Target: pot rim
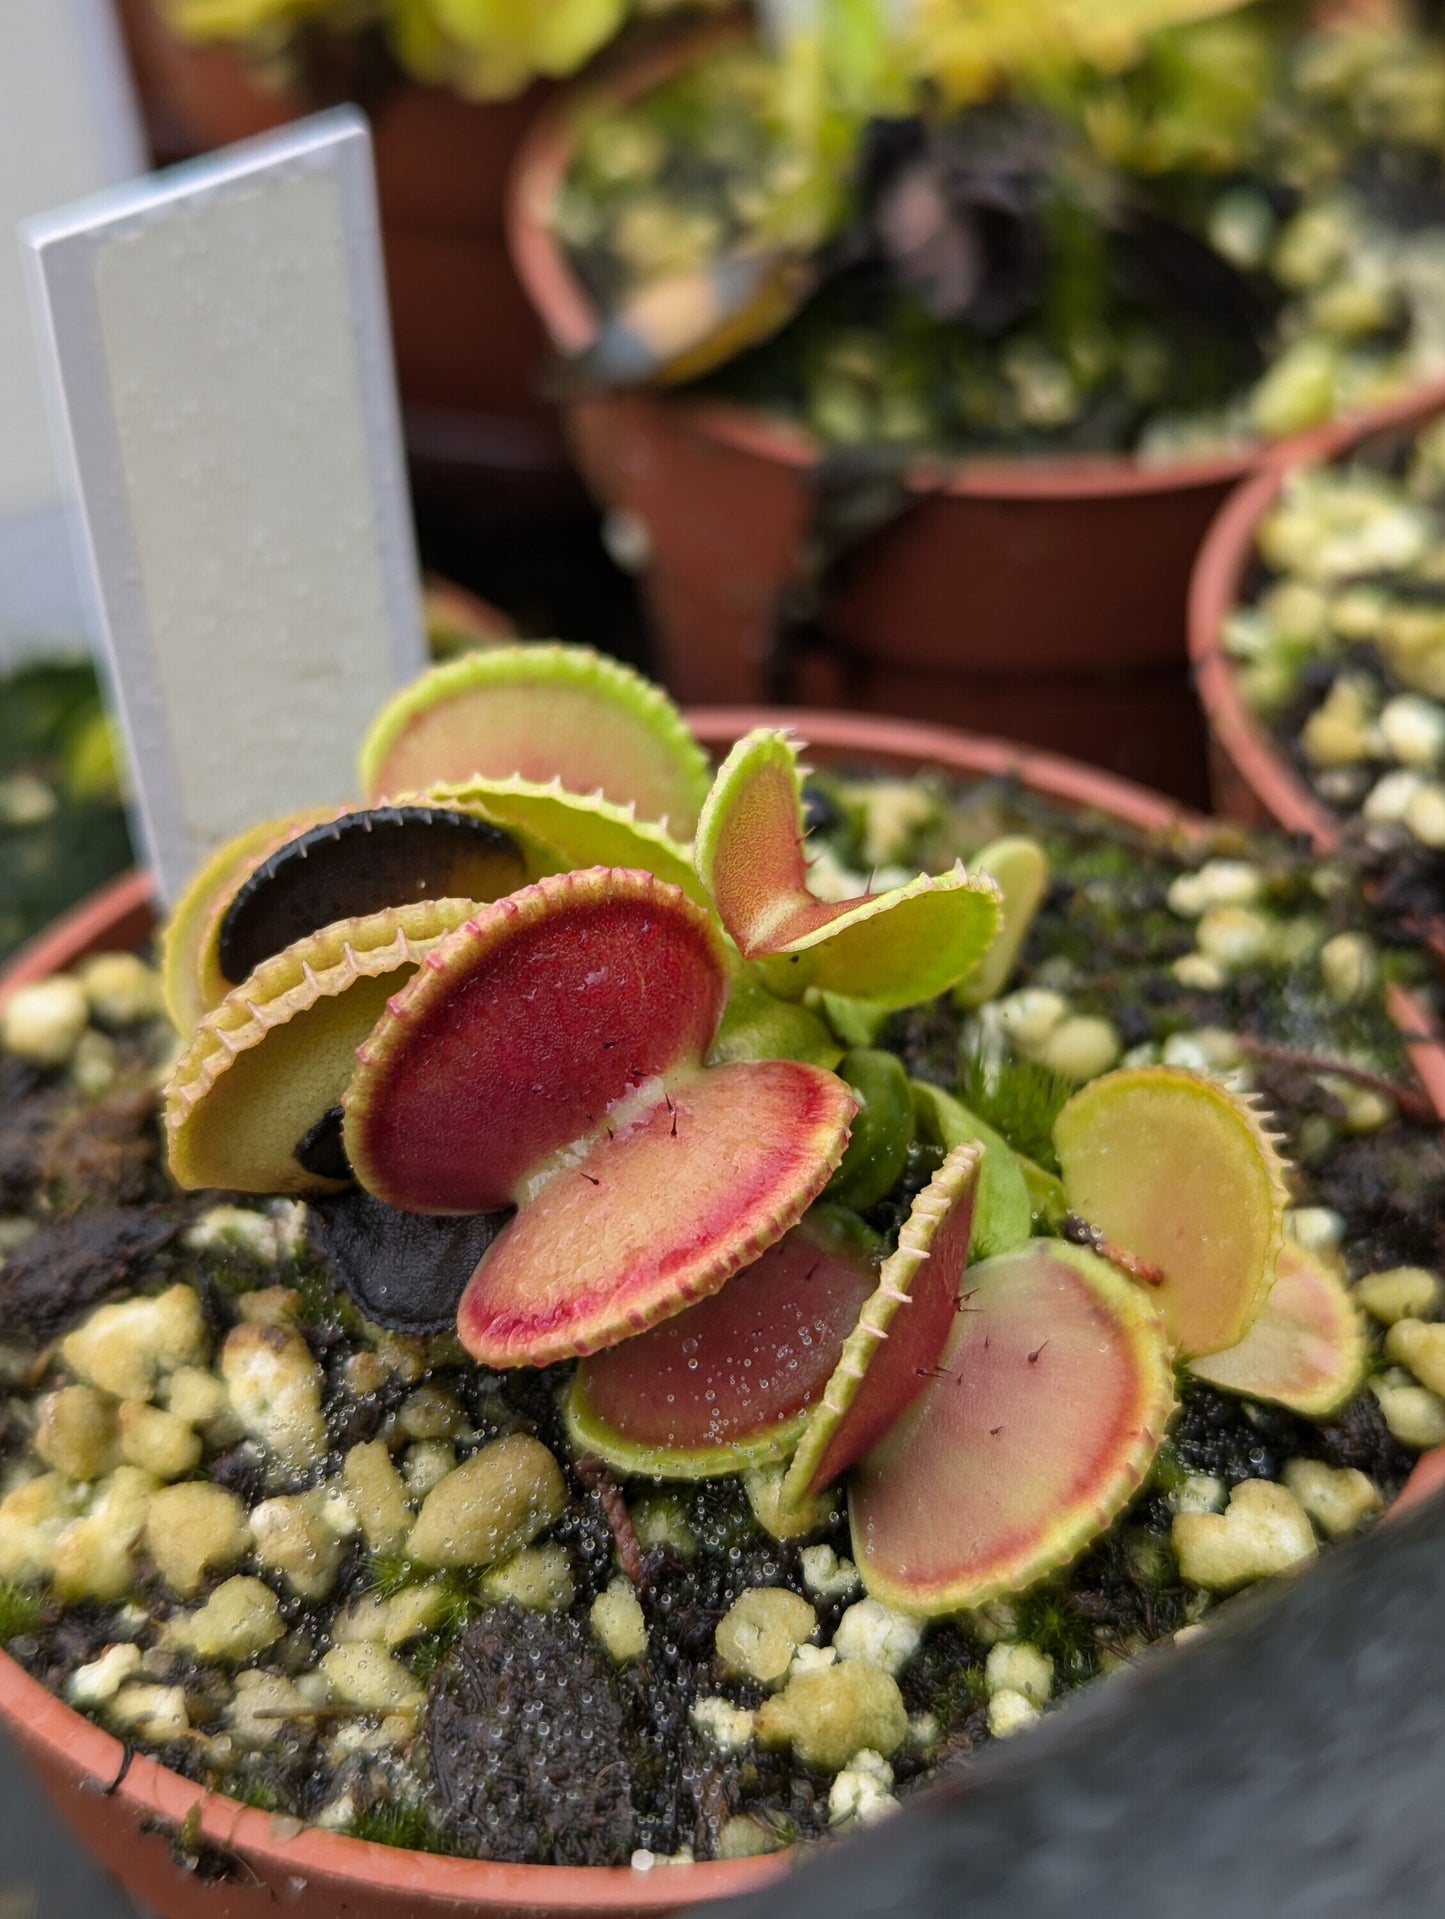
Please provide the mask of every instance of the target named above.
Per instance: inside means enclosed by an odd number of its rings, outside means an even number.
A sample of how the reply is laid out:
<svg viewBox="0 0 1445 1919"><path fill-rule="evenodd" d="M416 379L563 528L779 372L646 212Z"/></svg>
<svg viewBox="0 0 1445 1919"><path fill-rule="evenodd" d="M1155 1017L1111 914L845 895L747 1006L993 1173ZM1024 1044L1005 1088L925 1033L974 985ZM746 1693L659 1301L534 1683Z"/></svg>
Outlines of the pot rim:
<svg viewBox="0 0 1445 1919"><path fill-rule="evenodd" d="M1240 693L1236 666L1223 641L1226 621L1239 602L1255 551L1259 526L1290 479L1305 467L1345 458L1375 433L1394 428L1419 426L1445 409L1445 378L1358 418L1279 452L1260 471L1233 492L1214 518L1197 558L1190 584L1187 619L1189 650L1196 687L1210 733L1270 817L1287 831L1308 835L1318 851L1329 855L1340 844L1343 820L1317 798L1246 705Z"/></svg>
<svg viewBox="0 0 1445 1919"><path fill-rule="evenodd" d="M591 345L598 331L598 310L552 231L547 215L584 128L613 105L627 105L699 59L745 39L747 24L730 18L672 38L604 74L564 90L538 114L517 149L505 195L507 244L518 276L558 350L571 356ZM1337 436L1368 430L1400 403L1389 402L1342 417L1284 442L1237 447L1183 461L1152 463L1124 454L919 455L909 468L908 485L920 495L985 498L1003 501L1117 499L1205 489L1245 478L1286 449L1332 442ZM817 464L826 449L806 428L784 416L739 402L642 389L606 396L642 404L665 404L697 433L744 453L802 471Z"/></svg>
<svg viewBox="0 0 1445 1919"><path fill-rule="evenodd" d="M123 1743L52 1694L0 1649L0 1713L22 1744L42 1748L48 1761L124 1806L138 1819L159 1819L176 1830L190 1817L205 1840L291 1876L324 1879L336 1888L366 1884L431 1900L455 1900L522 1919L528 1912L635 1913L741 1894L781 1877L810 1855L808 1847L754 1859L652 1869L518 1865L416 1852L300 1825L216 1793L138 1753L126 1767ZM1073 809L1102 811L1148 834L1196 839L1211 828L1206 817L1130 781L1044 751L926 723L803 709L708 707L684 714L703 746L721 750L755 727L788 727L822 755L915 771L931 765L957 778L1008 777ZM0 1005L18 987L97 949L143 938L156 899L151 875L138 871L124 875L59 919L0 969ZM1395 987L1390 1009L1407 1037L1411 1058L1437 1110L1445 1117L1445 1050L1420 1006Z"/></svg>

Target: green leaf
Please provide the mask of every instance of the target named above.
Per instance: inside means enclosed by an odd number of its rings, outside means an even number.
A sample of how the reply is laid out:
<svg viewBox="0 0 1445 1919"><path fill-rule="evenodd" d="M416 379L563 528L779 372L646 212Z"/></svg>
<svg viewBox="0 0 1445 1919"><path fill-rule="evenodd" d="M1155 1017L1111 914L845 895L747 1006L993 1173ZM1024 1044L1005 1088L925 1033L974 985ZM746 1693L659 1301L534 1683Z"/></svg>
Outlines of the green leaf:
<svg viewBox="0 0 1445 1919"><path fill-rule="evenodd" d="M809 1008L796 1002L779 999L757 979L755 971L745 965L733 980L723 1018L709 1056L709 1064L756 1058L788 1058L806 1061L835 1070L843 1051L821 1019Z"/></svg>
<svg viewBox="0 0 1445 1919"><path fill-rule="evenodd" d="M699 905L710 905L686 848L657 823L637 818L634 806L619 806L597 794L582 795L568 791L556 780L542 786L515 776L505 779L473 779L436 785L416 797L428 805L474 812L519 837L526 848L533 880L554 872L609 867L645 871L679 888Z"/></svg>
<svg viewBox="0 0 1445 1919"><path fill-rule="evenodd" d="M996 1060L979 1047L961 1052L956 1093L969 1110L989 1122L1019 1155L1052 1172L1057 1166L1052 1130L1059 1113L1075 1091L1074 1083L1036 1061L1011 1055Z"/></svg>
<svg viewBox="0 0 1445 1919"><path fill-rule="evenodd" d="M1006 985L1049 883L1048 860L1042 848L1033 840L1020 836L1010 836L993 842L967 863L969 873L986 875L998 885L1002 899L1002 918L996 938L978 968L955 989L955 1004L965 1008L974 1008L997 996Z"/></svg>
<svg viewBox="0 0 1445 1919"><path fill-rule="evenodd" d="M747 959L784 958L797 962L798 993L808 986L897 1008L929 999L958 983L980 963L997 931L1000 891L991 880L968 875L961 866L943 876L923 876L883 893L841 902L822 902L808 891L797 745L784 733L761 728L740 741L724 761L702 811L694 851L698 871L729 934Z"/></svg>
<svg viewBox="0 0 1445 1919"><path fill-rule="evenodd" d="M861 1047L846 1053L836 1070L857 1096L860 1106L851 1123L848 1143L842 1160L824 1192L830 1200L861 1213L880 1202L897 1184L907 1167L914 1130L913 1104L905 1069L895 1053Z"/></svg>
<svg viewBox="0 0 1445 1919"><path fill-rule="evenodd" d="M977 1140L985 1147L977 1193L970 1249L970 1260L982 1260L1015 1250L1027 1242L1032 1230L1034 1206L1021 1163L1001 1136L944 1090L926 1082L914 1080L911 1085L920 1136L949 1150L967 1140Z"/></svg>

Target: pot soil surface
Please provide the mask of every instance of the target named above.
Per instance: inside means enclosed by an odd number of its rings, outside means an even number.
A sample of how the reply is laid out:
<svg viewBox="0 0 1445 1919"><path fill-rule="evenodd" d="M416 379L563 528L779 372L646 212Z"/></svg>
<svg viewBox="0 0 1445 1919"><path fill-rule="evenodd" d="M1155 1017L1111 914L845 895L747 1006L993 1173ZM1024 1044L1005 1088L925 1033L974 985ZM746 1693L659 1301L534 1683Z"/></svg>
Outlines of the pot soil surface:
<svg viewBox="0 0 1445 1919"><path fill-rule="evenodd" d="M954 1618L913 1620L862 1595L844 1513L827 1495L793 1528L779 1524L776 1470L702 1482L616 1477L570 1443L558 1404L571 1367L496 1373L469 1361L453 1337L388 1333L365 1320L334 1280L325 1204L178 1194L160 1167L153 1087L170 1035L157 1018L157 976L137 961L95 959L49 1001L11 1001L0 1068L0 1296L5 1318L0 1630L11 1656L82 1711L215 1791L337 1830L411 1847L550 1864L744 1856L880 1817L927 1779L1180 1630L1203 1626L1239 1585L1298 1564L1378 1517L1424 1448L1445 1439L1439 1273L1445 1262L1445 1155L1378 988L1413 962L1367 926L1338 876L1278 844L1161 845L1104 818L1068 814L1008 782L853 781L830 773L809 788L817 887L869 869L943 865L1013 831L1045 846L1054 874L1007 994L975 1013L945 998L891 1017L867 1037L921 1082L952 1090L1048 1173L1062 1100L1122 1058L1238 1074L1273 1116L1293 1165L1289 1233L1316 1257L1339 1252L1372 1329L1362 1389L1317 1421L1184 1377L1181 1407L1144 1489L1078 1560L1027 1590ZM886 1244L940 1160L921 1099L903 1125L896 1175L864 1217ZM839 1720L794 1719L791 1748L766 1741L801 1679L844 1664L859 1676ZM421 1541L414 1510L449 1482L456 1497L435 1540ZM1224 1558L1198 1546L1203 1515L1227 1529Z"/></svg>
<svg viewBox="0 0 1445 1919"><path fill-rule="evenodd" d="M1240 764L1260 803L1285 824L1312 835L1368 883L1382 912L1438 949L1445 922L1445 583L1441 576L1440 545L1445 525L1445 441L1434 406L1423 417L1363 441L1344 462L1293 467L1248 529L1239 603L1220 617L1216 633L1199 632L1207 698L1241 704L1261 733ZM1229 753L1228 715L1219 715L1220 736Z"/></svg>

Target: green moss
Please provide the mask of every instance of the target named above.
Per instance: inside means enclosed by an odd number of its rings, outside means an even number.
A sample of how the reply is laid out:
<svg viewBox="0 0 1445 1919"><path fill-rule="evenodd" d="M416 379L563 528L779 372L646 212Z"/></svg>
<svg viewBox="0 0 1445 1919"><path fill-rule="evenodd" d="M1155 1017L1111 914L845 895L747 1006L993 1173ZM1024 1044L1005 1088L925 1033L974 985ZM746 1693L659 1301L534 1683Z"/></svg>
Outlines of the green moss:
<svg viewBox="0 0 1445 1919"><path fill-rule="evenodd" d="M314 1260L303 1257L296 1260L293 1272L281 1282L291 1286L300 1294L302 1321L308 1325L333 1324L352 1337L360 1333L363 1318L347 1293L337 1285L334 1276L328 1268Z"/></svg>
<svg viewBox="0 0 1445 1919"><path fill-rule="evenodd" d="M455 1643L465 1621L459 1617L455 1622L449 1621L429 1632L403 1655L404 1663L418 1682L424 1685L428 1683Z"/></svg>
<svg viewBox="0 0 1445 1919"><path fill-rule="evenodd" d="M291 1289L299 1295L302 1324L334 1327L354 1338L361 1333L361 1318L349 1297L338 1287L330 1270L304 1251L279 1261L257 1256L242 1245L230 1246L223 1243L207 1249L200 1258L198 1276L235 1301L262 1287Z"/></svg>
<svg viewBox="0 0 1445 1919"><path fill-rule="evenodd" d="M0 1644L7 1644L15 1638L34 1631L39 1624L43 1613L43 1600L38 1594L6 1581L0 1581Z"/></svg>
<svg viewBox="0 0 1445 1919"><path fill-rule="evenodd" d="M394 1847L424 1852L445 1853L453 1850L440 1828L422 1805L399 1802L384 1802L376 1807L357 1813L347 1829L351 1836Z"/></svg>
<svg viewBox="0 0 1445 1919"><path fill-rule="evenodd" d="M966 1047L960 1054L957 1094L964 1104L1007 1140L1010 1146L1056 1175L1059 1169L1052 1136L1055 1118L1076 1089L1071 1082L1036 1062L1013 1058L998 1062L985 1057L980 1047Z"/></svg>
<svg viewBox="0 0 1445 1919"><path fill-rule="evenodd" d="M1051 1582L1031 1589L1012 1602L1018 1625L1018 1637L1033 1644L1053 1660L1056 1683L1060 1688L1085 1682L1097 1672L1097 1648L1092 1625L1071 1601L1069 1590Z"/></svg>
<svg viewBox="0 0 1445 1919"><path fill-rule="evenodd" d="M919 1653L908 1665L900 1681L909 1712L927 1712L935 1717L944 1746L969 1717L987 1706L989 1695L984 1666L984 1654L979 1644L957 1621L937 1622L926 1635Z"/></svg>
<svg viewBox="0 0 1445 1919"><path fill-rule="evenodd" d="M227 1781L228 1795L253 1808L264 1811L277 1810L281 1805L280 1796L273 1782L263 1775L242 1773Z"/></svg>
<svg viewBox="0 0 1445 1919"><path fill-rule="evenodd" d="M228 1299L239 1300L262 1286L279 1283L271 1269L239 1252L232 1256L223 1249L207 1249L201 1260L200 1279L190 1281L198 1285L207 1282Z"/></svg>
<svg viewBox="0 0 1445 1919"><path fill-rule="evenodd" d="M369 1590L381 1599L391 1598L427 1575L427 1570L400 1554L376 1553L371 1556L367 1571L367 1583Z"/></svg>
<svg viewBox="0 0 1445 1919"><path fill-rule="evenodd" d="M490 1608L495 1602L482 1597L457 1576L442 1575L439 1581L445 1593L446 1607L437 1624L402 1655L419 1683L427 1683L449 1650L473 1619L481 1612Z"/></svg>
<svg viewBox="0 0 1445 1919"><path fill-rule="evenodd" d="M372 1554L367 1570L367 1588L377 1599L390 1599L418 1581L426 1580L440 1586L445 1602L440 1618L415 1644L403 1650L401 1658L416 1678L425 1684L467 1624L487 1604L459 1575L434 1571L398 1554Z"/></svg>

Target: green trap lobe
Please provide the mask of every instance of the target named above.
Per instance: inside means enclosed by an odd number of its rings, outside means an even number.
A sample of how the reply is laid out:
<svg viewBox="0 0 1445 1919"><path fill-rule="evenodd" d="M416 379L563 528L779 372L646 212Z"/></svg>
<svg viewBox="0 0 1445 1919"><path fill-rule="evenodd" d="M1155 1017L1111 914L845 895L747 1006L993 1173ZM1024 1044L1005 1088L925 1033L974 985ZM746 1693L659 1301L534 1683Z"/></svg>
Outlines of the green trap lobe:
<svg viewBox="0 0 1445 1919"><path fill-rule="evenodd" d="M1272 1283L1281 1237L1285 1189L1280 1157L1251 1106L1213 1080L1181 1068L1150 1066L1113 1071L1085 1085L1059 1112L1053 1133L1069 1208L1123 1251L1158 1266L1164 1277L1155 1301L1182 1356L1222 1351L1242 1339Z"/></svg>
<svg viewBox="0 0 1445 1919"><path fill-rule="evenodd" d="M329 1172L302 1163L295 1149L309 1139L314 1146L329 1111L340 1103L356 1063L355 1049L367 1037L398 986L439 942L476 909L470 900L427 901L329 925L270 958L204 1018L173 1070L166 1092L166 1122L171 1169L180 1185L272 1193L330 1191L346 1176L339 1158Z"/></svg>
<svg viewBox="0 0 1445 1919"><path fill-rule="evenodd" d="M459 783L438 783L417 797L420 802L475 812L519 838L527 846L531 879L548 873L600 866L647 871L682 890L705 907L709 903L687 849L656 823L635 817L634 808L618 806L596 794L582 795L565 790L558 784L538 785L519 779L472 779Z"/></svg>
<svg viewBox="0 0 1445 1919"><path fill-rule="evenodd" d="M556 778L569 790L583 795L597 791L617 806L635 804L642 819L669 822L673 834L686 841L692 834L709 779L707 760L668 697L630 669L583 647L529 644L489 648L438 666L396 697L376 720L361 751L362 786L369 798L394 797L442 782L519 777L542 786Z"/></svg>

